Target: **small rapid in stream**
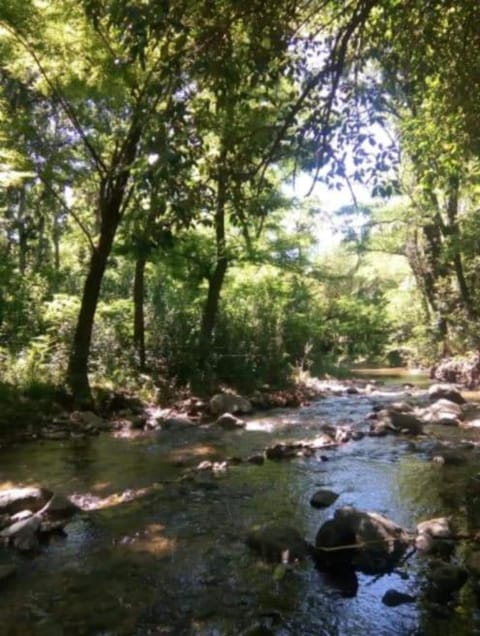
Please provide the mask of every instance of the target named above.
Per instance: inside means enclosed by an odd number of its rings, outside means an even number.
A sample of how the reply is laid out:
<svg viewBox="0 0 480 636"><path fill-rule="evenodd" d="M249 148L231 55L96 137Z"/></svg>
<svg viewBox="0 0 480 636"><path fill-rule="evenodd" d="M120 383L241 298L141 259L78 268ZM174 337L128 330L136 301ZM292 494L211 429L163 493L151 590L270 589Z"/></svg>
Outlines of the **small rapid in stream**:
<svg viewBox="0 0 480 636"><path fill-rule="evenodd" d="M108 505L82 513L66 527L66 536L53 535L37 556L25 557L0 549L0 562L15 560L18 574L1 585L0 632L3 636L85 636L186 635L213 636L253 634L336 636L378 635L467 636L480 633L480 611L470 583L462 588L457 606L442 614L432 611L422 597L427 559L416 553L395 572L379 577L358 574L358 588L353 596L331 577L317 570L311 561L290 567L280 578L273 564L265 563L245 546L245 534L252 525L274 520L292 524L310 541L337 507L348 506L381 513L407 529L431 517L452 515L459 530L472 532L480 530L480 512L465 500L465 482L480 471L480 451L475 446L463 464L440 466L432 462L428 451L435 439L480 441L480 429L429 427L430 437L418 439L401 436L368 437L314 455L256 465L244 462L217 475L201 475L193 481L178 480L186 468L205 460L219 461L231 456L247 457L280 440L313 439L324 424L363 427L373 404L386 404L406 398L406 389L399 385L382 386L370 394L335 394L299 409L284 409L250 416L246 430L229 432L213 427L153 432L129 439L103 434L94 438L27 442L0 449L0 486L39 484L86 502L107 501ZM310 497L320 487L334 490L341 495L332 507L321 511L310 506ZM381 599L389 587L417 597L417 603L387 608ZM455 551L459 559L469 547L459 542Z"/></svg>

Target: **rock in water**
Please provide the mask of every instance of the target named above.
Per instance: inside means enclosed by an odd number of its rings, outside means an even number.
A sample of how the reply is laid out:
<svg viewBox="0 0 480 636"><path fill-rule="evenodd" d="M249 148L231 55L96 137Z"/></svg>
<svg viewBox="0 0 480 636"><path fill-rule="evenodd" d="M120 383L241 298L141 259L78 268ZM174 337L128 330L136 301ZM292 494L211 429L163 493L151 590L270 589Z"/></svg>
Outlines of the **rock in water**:
<svg viewBox="0 0 480 636"><path fill-rule="evenodd" d="M0 538L4 539L11 543L16 548L21 551L28 552L36 550L39 547L37 534L40 528L41 520L34 516L33 516L26 519L18 521L4 529L0 533Z"/></svg>
<svg viewBox="0 0 480 636"><path fill-rule="evenodd" d="M416 529L417 534L415 540L415 547L420 551L427 553L438 551L438 548L444 546L448 547L448 542L444 540L451 539L453 535L449 519L444 517L427 520L417 524Z"/></svg>
<svg viewBox="0 0 480 636"><path fill-rule="evenodd" d="M311 497L310 502L311 505L316 508L324 508L328 507L334 503L338 499L339 495L331 490L324 489L320 489Z"/></svg>
<svg viewBox="0 0 480 636"><path fill-rule="evenodd" d="M416 598L415 597L405 593L403 593L393 589L388 589L382 598L382 602L389 607L394 607L398 606L402 604L415 602Z"/></svg>
<svg viewBox="0 0 480 636"><path fill-rule="evenodd" d="M464 404L466 401L458 390L453 386L449 384L434 384L429 388L428 393L429 400L436 401L440 399L445 399L458 404Z"/></svg>
<svg viewBox="0 0 480 636"><path fill-rule="evenodd" d="M217 425L226 430L233 430L245 428L246 422L238 418L230 413L223 413L216 421Z"/></svg>
<svg viewBox="0 0 480 636"><path fill-rule="evenodd" d="M458 426L464 418L464 414L460 405L444 398L438 400L428 407L423 410L421 416L422 420L428 423Z"/></svg>
<svg viewBox="0 0 480 636"><path fill-rule="evenodd" d="M253 528L247 535L247 545L260 554L265 560L273 562L291 562L305 558L308 553L308 547L307 543L297 530L291 526L285 525L267 524L262 526Z"/></svg>
<svg viewBox="0 0 480 636"><path fill-rule="evenodd" d="M37 511L44 507L47 502L51 499L53 493L47 489L34 487L27 487L25 488L16 488L4 490L0 490L0 513L6 513L13 514L25 510Z"/></svg>
<svg viewBox="0 0 480 636"><path fill-rule="evenodd" d="M319 529L316 539L316 555L319 565L334 566L338 563L347 564L358 570L368 574L376 574L388 571L394 567L409 545L409 537L403 529L387 518L377 513L361 511L351 507L345 507L336 511L333 519L328 521Z"/></svg>

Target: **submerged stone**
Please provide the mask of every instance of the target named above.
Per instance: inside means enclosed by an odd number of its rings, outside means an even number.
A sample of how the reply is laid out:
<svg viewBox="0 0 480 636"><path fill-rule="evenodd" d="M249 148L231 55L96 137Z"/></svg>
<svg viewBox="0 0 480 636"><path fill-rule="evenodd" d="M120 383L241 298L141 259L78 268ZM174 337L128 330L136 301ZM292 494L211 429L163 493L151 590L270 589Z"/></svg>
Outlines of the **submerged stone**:
<svg viewBox="0 0 480 636"><path fill-rule="evenodd" d="M262 526L256 527L250 530L247 536L246 542L248 546L260 554L265 560L273 562L290 562L305 558L308 554L308 544L295 527L285 525L267 524Z"/></svg>

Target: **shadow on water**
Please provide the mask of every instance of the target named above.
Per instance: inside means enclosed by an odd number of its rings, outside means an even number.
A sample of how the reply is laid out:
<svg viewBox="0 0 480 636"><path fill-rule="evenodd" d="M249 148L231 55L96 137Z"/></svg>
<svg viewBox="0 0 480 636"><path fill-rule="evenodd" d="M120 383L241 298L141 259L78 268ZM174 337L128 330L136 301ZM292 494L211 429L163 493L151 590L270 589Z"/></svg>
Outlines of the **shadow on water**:
<svg viewBox="0 0 480 636"><path fill-rule="evenodd" d="M440 467L429 462L423 447L401 438L368 438L326 452L328 461L318 456L257 465L241 464L216 477L206 474L191 481L179 481L185 467L206 459L219 459L230 455L249 456L277 440L314 437L324 423L361 422L380 395L367 396L333 396L298 410L284 410L251 420L245 432L224 432L208 429L176 434L169 431L129 440L103 436L82 441L47 441L0 449L0 482L38 483L63 492L102 501L104 507L84 513L67 527L68 536L54 536L36 558L18 558L18 576L3 585L0 603L1 634L7 636L129 636L149 634L222 635L252 634L354 636L368 632L381 635L466 636L480 632L480 621L471 592L465 587L458 607L441 619L434 616L421 602L392 608L381 604L382 596L390 587L420 597L425 567L420 557L412 557L398 571L379 577L343 572L319 572L310 561L286 570L280 578L274 566L262 562L244 546L245 533L252 525L273 520L294 524L312 543L319 527L334 511L312 509L308 500L318 487L332 488L341 495L334 507L350 505L383 513L409 529L420 520L453 513L461 529L479 521L463 500L464 482L478 471L478 462L471 460L464 465ZM402 394L389 394L390 400Z"/></svg>

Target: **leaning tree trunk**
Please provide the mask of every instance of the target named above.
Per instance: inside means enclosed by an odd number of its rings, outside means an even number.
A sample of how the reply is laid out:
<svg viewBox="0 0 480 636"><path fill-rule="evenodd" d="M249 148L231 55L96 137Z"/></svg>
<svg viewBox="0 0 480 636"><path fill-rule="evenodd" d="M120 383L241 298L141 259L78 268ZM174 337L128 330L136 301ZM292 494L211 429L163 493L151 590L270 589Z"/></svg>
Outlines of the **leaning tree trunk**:
<svg viewBox="0 0 480 636"><path fill-rule="evenodd" d="M133 121L123 145L113 157L108 176L101 179L98 210L100 221L100 234L98 243L93 250L82 296L80 312L78 318L71 351L67 373L67 382L73 394L74 403L79 407L93 408L93 401L88 376L88 365L95 314L99 298L103 277L111 251L117 228L120 222L123 210L128 200L126 193L130 175L130 168L135 158L140 137L141 130Z"/></svg>
<svg viewBox="0 0 480 636"><path fill-rule="evenodd" d="M102 221L99 241L91 256L88 273L85 282L83 291L80 311L77 321L67 374L67 380L77 407L92 408L93 403L88 376L88 365L95 314L100 294L101 286L108 259L112 248L113 242L120 218L120 208L111 201L107 201L102 207Z"/></svg>

